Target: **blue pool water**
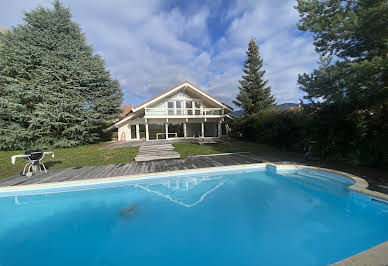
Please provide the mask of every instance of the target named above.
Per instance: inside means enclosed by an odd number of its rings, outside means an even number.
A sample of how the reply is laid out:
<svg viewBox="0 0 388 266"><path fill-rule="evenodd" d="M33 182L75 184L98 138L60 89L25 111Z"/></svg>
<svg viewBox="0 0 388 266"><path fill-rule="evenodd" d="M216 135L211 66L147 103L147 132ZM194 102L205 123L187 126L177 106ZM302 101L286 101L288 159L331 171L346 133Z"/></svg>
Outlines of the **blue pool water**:
<svg viewBox="0 0 388 266"><path fill-rule="evenodd" d="M318 171L298 170L277 174L262 168L216 172L202 172L195 174L133 181L113 187L54 193L43 192L39 194L0 197L0 266L23 265L224 265L327 265L357 253L388 240L388 208L381 204L371 202L366 197L349 194L347 187L352 184L348 179Z"/></svg>

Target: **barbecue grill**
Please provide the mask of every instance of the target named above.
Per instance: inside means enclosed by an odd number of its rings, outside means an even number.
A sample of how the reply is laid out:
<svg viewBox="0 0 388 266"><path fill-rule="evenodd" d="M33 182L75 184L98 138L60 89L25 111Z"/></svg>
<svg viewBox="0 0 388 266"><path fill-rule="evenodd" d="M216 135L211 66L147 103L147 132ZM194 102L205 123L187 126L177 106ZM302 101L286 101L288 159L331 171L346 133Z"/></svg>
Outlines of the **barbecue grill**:
<svg viewBox="0 0 388 266"><path fill-rule="evenodd" d="M42 167L45 173L47 173L47 171L45 165L41 162L43 159L45 155L51 155L53 159L54 157L54 152L43 152L42 150L38 149L32 149L34 150L29 150L24 153L26 154L21 154L12 156L11 159L11 163L15 165L16 158L23 158L27 160L28 162L24 167L23 171L19 174L23 176L25 175L29 177L34 173L39 172L37 171L42 172Z"/></svg>

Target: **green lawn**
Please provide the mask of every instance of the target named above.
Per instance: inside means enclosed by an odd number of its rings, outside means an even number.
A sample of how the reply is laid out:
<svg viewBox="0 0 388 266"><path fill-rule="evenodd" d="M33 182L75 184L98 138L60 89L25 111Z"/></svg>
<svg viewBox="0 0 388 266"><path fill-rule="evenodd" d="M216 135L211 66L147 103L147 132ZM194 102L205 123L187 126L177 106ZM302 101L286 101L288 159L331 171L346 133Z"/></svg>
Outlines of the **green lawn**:
<svg viewBox="0 0 388 266"><path fill-rule="evenodd" d="M173 144L176 150L180 153L182 157L197 155L217 154L221 153L244 152L265 152L274 151L274 149L268 145L255 143L256 142L238 141L232 141L232 142L212 144L202 144L202 145L195 143L179 143Z"/></svg>
<svg viewBox="0 0 388 266"><path fill-rule="evenodd" d="M125 163L133 161L138 151L138 147L119 148L111 149L99 149L107 143L102 143L98 144L88 145L73 148L57 149L53 149L47 150L55 152L55 159L51 158L51 156L45 157L43 161L49 169L73 167L94 166L109 164ZM10 156L17 154L23 154L25 151L0 151L0 178L18 174L23 168L27 161L23 159L17 159L15 165L11 164Z"/></svg>

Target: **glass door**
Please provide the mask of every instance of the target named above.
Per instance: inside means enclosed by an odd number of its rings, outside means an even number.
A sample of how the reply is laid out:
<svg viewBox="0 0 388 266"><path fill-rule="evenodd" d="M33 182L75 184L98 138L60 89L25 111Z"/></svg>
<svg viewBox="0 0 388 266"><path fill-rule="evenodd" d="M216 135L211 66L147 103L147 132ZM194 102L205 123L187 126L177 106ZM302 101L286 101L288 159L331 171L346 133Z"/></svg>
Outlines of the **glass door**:
<svg viewBox="0 0 388 266"><path fill-rule="evenodd" d="M137 139L136 132L136 125L131 125L131 139Z"/></svg>

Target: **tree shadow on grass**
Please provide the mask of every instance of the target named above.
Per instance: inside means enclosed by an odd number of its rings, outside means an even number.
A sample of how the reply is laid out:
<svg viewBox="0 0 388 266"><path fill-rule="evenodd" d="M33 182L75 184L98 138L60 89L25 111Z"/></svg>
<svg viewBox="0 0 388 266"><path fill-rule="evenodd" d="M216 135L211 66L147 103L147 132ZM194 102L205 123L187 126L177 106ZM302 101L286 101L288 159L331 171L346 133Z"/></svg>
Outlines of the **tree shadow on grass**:
<svg viewBox="0 0 388 266"><path fill-rule="evenodd" d="M62 164L62 161L58 160L49 160L51 161L43 162L48 169L56 165L61 164Z"/></svg>

